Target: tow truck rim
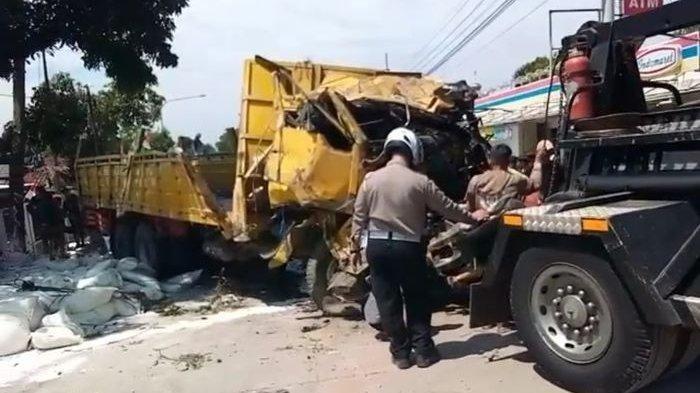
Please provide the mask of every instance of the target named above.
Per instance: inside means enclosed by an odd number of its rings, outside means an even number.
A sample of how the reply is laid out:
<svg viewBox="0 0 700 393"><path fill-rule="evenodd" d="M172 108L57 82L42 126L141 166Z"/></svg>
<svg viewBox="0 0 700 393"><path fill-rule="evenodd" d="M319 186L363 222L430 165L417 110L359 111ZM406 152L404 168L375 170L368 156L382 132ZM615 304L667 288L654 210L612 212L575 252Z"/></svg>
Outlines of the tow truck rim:
<svg viewBox="0 0 700 393"><path fill-rule="evenodd" d="M600 284L589 274L577 266L564 262L558 262L548 266L537 275L530 290L530 310L537 331L541 338L556 355L569 362L579 364L588 364L599 360L611 345L613 334L613 323L608 300Z"/></svg>

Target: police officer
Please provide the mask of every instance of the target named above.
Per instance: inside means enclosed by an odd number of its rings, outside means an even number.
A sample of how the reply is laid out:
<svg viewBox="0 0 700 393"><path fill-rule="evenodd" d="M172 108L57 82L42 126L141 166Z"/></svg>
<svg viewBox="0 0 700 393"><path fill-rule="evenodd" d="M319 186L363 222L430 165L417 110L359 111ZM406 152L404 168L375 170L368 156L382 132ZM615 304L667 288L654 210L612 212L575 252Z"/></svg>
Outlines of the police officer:
<svg viewBox="0 0 700 393"><path fill-rule="evenodd" d="M388 135L384 147L384 154L390 158L385 167L366 175L356 198L352 224L353 238L357 246L364 230L368 233L366 253L372 279L372 291L376 299L384 331L390 336L390 350L393 362L400 370L411 367L410 353L415 350L415 363L423 369L441 360L431 336L431 312L428 294L426 251L421 241L421 235L426 225L426 210L430 209L450 220L456 221L483 220L477 213L470 217L465 208L452 201L429 179L415 170L423 158L422 145L414 132L405 128L396 128ZM406 310L406 321L404 321L404 302Z"/></svg>

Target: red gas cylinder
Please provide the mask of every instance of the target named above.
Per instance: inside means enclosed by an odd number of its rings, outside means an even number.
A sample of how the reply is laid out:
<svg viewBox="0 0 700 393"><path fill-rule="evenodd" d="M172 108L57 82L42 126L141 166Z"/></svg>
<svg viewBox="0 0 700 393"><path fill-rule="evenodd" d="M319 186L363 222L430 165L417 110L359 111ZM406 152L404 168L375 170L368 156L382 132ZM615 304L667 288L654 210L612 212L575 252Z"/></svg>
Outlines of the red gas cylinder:
<svg viewBox="0 0 700 393"><path fill-rule="evenodd" d="M563 64L563 75L566 92L570 96L581 87L591 85L593 82L592 74L590 70L590 61L587 55L583 52L577 49L573 49L569 51L566 61ZM583 90L576 95L573 102L569 116L571 121L586 118L594 117L594 90Z"/></svg>

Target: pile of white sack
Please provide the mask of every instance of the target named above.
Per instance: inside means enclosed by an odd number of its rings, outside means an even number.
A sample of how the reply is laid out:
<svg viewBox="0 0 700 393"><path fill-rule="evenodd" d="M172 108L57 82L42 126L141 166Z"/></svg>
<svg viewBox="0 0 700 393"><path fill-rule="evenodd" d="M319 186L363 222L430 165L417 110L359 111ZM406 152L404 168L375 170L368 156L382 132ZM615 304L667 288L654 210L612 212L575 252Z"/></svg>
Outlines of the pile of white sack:
<svg viewBox="0 0 700 393"><path fill-rule="evenodd" d="M37 261L46 268L36 270L29 276L25 276L21 280L33 282L36 286L60 289L65 291L47 290L26 292L15 292L0 301L0 356L21 352L31 348L48 349L79 344L86 337L99 333L100 326L117 317L129 317L143 310L140 299L158 301L165 297L164 293L176 292L194 283L201 274L201 270L187 273L162 282L153 277L152 269L140 265L136 258L125 258L118 260L101 257L83 257L60 261Z"/></svg>

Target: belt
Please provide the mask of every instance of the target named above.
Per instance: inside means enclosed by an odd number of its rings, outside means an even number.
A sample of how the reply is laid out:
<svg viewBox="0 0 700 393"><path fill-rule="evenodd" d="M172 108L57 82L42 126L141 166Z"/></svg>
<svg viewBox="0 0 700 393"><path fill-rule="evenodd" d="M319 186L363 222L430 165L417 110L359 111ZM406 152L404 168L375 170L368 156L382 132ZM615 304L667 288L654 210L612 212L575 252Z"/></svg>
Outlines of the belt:
<svg viewBox="0 0 700 393"><path fill-rule="evenodd" d="M403 234L399 232L386 231L376 230L370 230L368 236L369 239L381 240L385 240L404 241L409 242L420 243L422 237L415 235L409 235Z"/></svg>

